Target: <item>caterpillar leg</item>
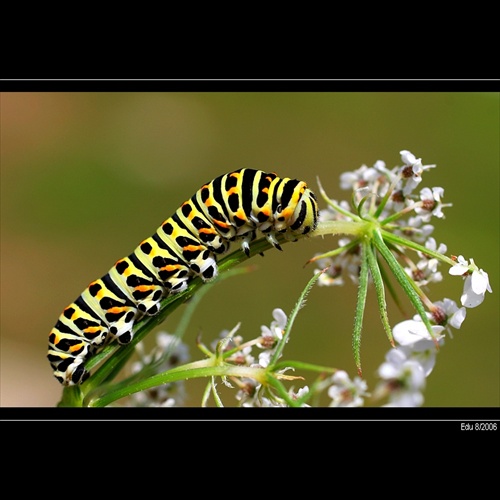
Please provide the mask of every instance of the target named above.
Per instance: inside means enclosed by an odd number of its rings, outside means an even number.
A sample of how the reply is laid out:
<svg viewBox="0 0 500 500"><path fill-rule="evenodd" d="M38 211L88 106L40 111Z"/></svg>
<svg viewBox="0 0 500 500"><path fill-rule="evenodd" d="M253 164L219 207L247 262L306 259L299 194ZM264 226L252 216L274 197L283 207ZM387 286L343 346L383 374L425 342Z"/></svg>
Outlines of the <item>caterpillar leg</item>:
<svg viewBox="0 0 500 500"><path fill-rule="evenodd" d="M142 315L137 309L125 306L114 306L106 311L106 316L110 321L110 333L117 339L120 344L127 344L133 339L133 327L136 319L140 318Z"/></svg>
<svg viewBox="0 0 500 500"><path fill-rule="evenodd" d="M266 239L270 242L269 243L273 245L274 247L275 248L281 251L283 249L282 248L277 240L275 235L274 232L270 231L265 234Z"/></svg>
<svg viewBox="0 0 500 500"><path fill-rule="evenodd" d="M71 352L64 352L54 345L49 343L49 348L47 357L53 370L54 375L59 382L66 386L76 385L81 383L89 377L89 372L84 367L84 363L89 356L94 352L94 347L81 341L80 344L73 344L73 349L78 349Z"/></svg>
<svg viewBox="0 0 500 500"><path fill-rule="evenodd" d="M254 231L250 231L245 234L241 237L240 238L241 243L240 244L242 249L248 258L250 255L250 244L256 237L256 232Z"/></svg>
<svg viewBox="0 0 500 500"><path fill-rule="evenodd" d="M179 245L179 250L182 256L182 260L187 263L191 273L201 277L203 281L207 282L216 278L218 274L218 269L216 260L214 255L205 245L191 237L189 237L182 235L184 236L178 236L175 240L176 244Z"/></svg>
<svg viewBox="0 0 500 500"><path fill-rule="evenodd" d="M200 253L200 254L197 258L190 262L190 267L194 274L199 275L203 281L208 282L214 280L218 275L218 269L217 262L211 253L208 249L206 250Z"/></svg>

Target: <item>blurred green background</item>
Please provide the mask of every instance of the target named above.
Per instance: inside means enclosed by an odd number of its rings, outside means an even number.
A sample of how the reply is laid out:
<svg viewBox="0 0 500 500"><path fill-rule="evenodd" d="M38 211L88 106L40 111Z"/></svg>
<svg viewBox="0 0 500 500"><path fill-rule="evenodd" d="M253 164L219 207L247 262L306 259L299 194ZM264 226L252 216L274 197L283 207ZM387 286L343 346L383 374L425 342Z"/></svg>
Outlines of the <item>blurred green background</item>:
<svg viewBox="0 0 500 500"><path fill-rule="evenodd" d="M425 173L421 187L441 186L445 189L446 220L433 220L436 242L448 244L448 253L471 258L489 274L493 291L477 309L468 309L466 321L442 349L424 395L426 406L500 406L498 277L499 267L499 94L486 92L187 92L183 93L117 92L5 92L1 94L1 406L55 406L62 393L46 359L47 336L62 310L93 280L105 274L114 262L132 251L205 182L221 174L242 167L274 171L279 175L303 179L317 192L316 175L332 198L347 199L348 193L339 189L339 175L383 159L389 168L401 164L399 150L408 149L426 164L437 164L437 168ZM335 247L335 238L315 238L284 246L284 252L268 251L264 258L253 258L257 271L221 282L204 298L185 337L193 359L201 356L194 343L199 332L206 344L241 320L240 334L248 340L260 334L260 324L270 324L274 307L290 311L314 268L302 265L314 254ZM314 288L295 325L284 357L342 368L355 375L350 342L357 289L348 281L344 287ZM372 391L376 380L375 373L389 347L379 319L373 290L369 292L362 346L363 372ZM459 302L463 281L449 275L443 266L444 281L428 290L432 301L448 297ZM188 382L188 406L199 406L201 383ZM173 331L183 308L162 325L162 329ZM391 324L403 320L398 311L390 304ZM229 407L236 401L226 398Z"/></svg>

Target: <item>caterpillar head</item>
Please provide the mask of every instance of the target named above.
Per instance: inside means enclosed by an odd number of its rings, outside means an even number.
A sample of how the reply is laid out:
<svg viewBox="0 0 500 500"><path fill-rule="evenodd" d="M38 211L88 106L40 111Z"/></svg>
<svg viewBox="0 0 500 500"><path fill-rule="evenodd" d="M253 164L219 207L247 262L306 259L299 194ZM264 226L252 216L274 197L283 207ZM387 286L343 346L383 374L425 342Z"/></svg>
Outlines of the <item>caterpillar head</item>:
<svg viewBox="0 0 500 500"><path fill-rule="evenodd" d="M302 181L296 181L297 183L292 193L288 193L286 185L282 192L281 203L278 203L274 212L274 220L273 229L277 232L285 233L289 231L293 235L300 235L309 233L315 229L318 221L318 207L316 198L313 192L308 188L306 183ZM295 182L289 181L291 183Z"/></svg>

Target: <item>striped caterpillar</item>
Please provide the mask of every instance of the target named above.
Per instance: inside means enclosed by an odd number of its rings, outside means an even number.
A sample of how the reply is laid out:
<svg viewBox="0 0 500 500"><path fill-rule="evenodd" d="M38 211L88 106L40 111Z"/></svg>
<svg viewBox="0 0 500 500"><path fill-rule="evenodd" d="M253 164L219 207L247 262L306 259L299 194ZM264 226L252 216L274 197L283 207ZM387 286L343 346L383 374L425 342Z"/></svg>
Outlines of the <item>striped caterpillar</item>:
<svg viewBox="0 0 500 500"><path fill-rule="evenodd" d="M88 378L89 373L84 366L85 361L108 342L115 339L121 344L127 344L133 339L133 323L145 315L153 316L159 312L161 300L168 295L184 291L196 275L206 282L213 280L218 274L217 257L228 252L231 242L238 242L248 257L251 243L257 236L258 229L276 249L282 250L276 237L279 232L292 240L315 229L318 219L318 208L315 196L303 181L279 177L275 174L249 169L241 169L220 176L204 185L169 218L164 221L153 236L143 241L129 256L119 260L104 276L91 283L75 301L65 308L49 335L48 358L57 380L65 386L79 384Z"/></svg>

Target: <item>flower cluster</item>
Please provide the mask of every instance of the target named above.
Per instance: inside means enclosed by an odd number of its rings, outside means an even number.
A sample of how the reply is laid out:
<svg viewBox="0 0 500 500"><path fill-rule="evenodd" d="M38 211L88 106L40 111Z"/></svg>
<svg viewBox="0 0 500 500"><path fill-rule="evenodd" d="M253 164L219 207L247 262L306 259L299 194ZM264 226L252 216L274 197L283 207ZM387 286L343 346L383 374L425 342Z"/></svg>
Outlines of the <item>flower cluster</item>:
<svg viewBox="0 0 500 500"><path fill-rule="evenodd" d="M345 201L338 202L327 197L322 189L322 194L329 207L319 213L324 226L329 224L327 232L337 223L339 230L354 236L341 238L337 249L314 257L311 261L315 261L318 267L314 272L321 273L318 283L323 286L341 285L345 274L354 282L359 284L364 268L366 277L374 281L377 289L382 321L386 319L384 289L386 277L380 273L377 254L381 255L419 313L412 319L401 322L390 330L384 323L392 347L378 371L381 381L374 394L375 400L387 395L390 406L418 406L422 404L426 377L432 372L439 346L443 345L445 332L452 338L451 328L459 329L466 316L466 308L476 307L483 301L486 291L492 292L487 273L477 267L472 259L470 263L462 257L446 257L447 246L431 237L435 227L430 223L433 217L444 219L443 209L452 205L443 203L444 189L440 187L423 188L415 194L425 172L436 165L425 165L410 152L403 149L400 154L403 165L389 170L383 161L377 161L372 168L364 165L355 171L342 174L340 178L341 189L353 189L352 207ZM460 308L449 297L433 303L423 291L427 286L444 279L438 267L443 262L450 265L449 273L465 278ZM339 400L338 394L343 394L341 384L337 389L331 388L333 401ZM355 344L355 354L360 372L359 344ZM362 313L357 316L358 338L360 334ZM356 384L343 377L344 385L352 388ZM412 260L406 250L414 250L418 260ZM363 302L358 310L363 311Z"/></svg>
<svg viewBox="0 0 500 500"><path fill-rule="evenodd" d="M384 363L377 369L381 381L375 390L374 396L376 400L387 397L389 401L385 406L421 406L424 400L423 395L426 379L433 370L436 360L437 349L434 339L437 339L440 346L444 344L443 326L433 325L434 340L429 334L423 322L417 316L412 320L404 321L396 325L392 331L398 347L387 352Z"/></svg>
<svg viewBox="0 0 500 500"><path fill-rule="evenodd" d="M231 373L221 378L226 387L238 389L234 395L240 407L289 407L291 402L295 402L297 406L309 406L305 402L309 394L308 385L296 389L292 387L280 394L268 382L268 378L279 380L294 380L303 378L285 374L291 369L287 367L270 371L269 378L265 374L270 367L271 360L274 364L281 355L276 352L279 342L284 342L284 333L288 320L287 316L282 309L277 308L272 311L273 319L270 325L261 325L261 332L256 338L245 342L242 336L238 334L240 323L231 330L223 330L217 339L211 343L212 352L199 342L199 348L210 358L219 359L219 363L229 367L236 367L236 375ZM156 344L150 353L145 354L143 342L138 344L137 351L140 359L132 364L132 372L148 376L163 373L188 360L187 346L179 341L178 337L162 332L156 336ZM178 381L133 394L130 398L130 404L134 406L182 406L185 398L184 385ZM208 384L215 390L215 383ZM253 353L254 348L259 351ZM191 366L198 364L194 362Z"/></svg>
<svg viewBox="0 0 500 500"><path fill-rule="evenodd" d="M398 349L389 351L386 356L386 362L379 367L378 373L383 381L376 389L376 394L378 398L385 396L389 398L388 406L420 406L424 400L422 392L425 387L425 380L433 370L435 364L437 351L435 343L418 315L411 320L404 321L396 325L393 329L394 338L399 345ZM459 308L453 300L446 298L431 305L430 310L427 315L431 323L434 334L441 347L444 343L444 331L448 333L449 337L453 339L452 328L459 330L466 316L466 308L474 308L483 302L486 291L492 292L487 273L477 268L471 258L471 266L461 255L457 259L458 264L449 269L449 274L463 276L464 280L464 288L461 298L462 307Z"/></svg>
<svg viewBox="0 0 500 500"><path fill-rule="evenodd" d="M425 187L416 195L413 191L419 186L424 171L435 167L435 165L422 165L422 161L405 149L400 155L404 165L388 170L384 161L378 160L372 168L364 165L352 172L346 172L340 175L340 188L352 190L354 214L348 201L327 200L328 207L320 211L320 221L354 221L376 219L384 229L388 229L395 234L404 236L418 243L424 243L425 248L442 253L446 252L446 247L442 243L438 248L434 239L430 237L435 227L429 223L432 217L444 218L443 208L451 206L451 204L443 204L444 189L440 187L429 188ZM361 262L358 240L343 236L339 241L339 249L316 256L311 260L316 261L319 269L329 268L322 276L318 284L327 286L343 284L343 275L347 275L357 284ZM415 264L408 259L407 272L425 283L442 280L437 270L437 261L429 258L429 254L422 253L420 262ZM404 215L409 215L408 219L403 219Z"/></svg>
<svg viewBox="0 0 500 500"><path fill-rule="evenodd" d="M226 344L225 350L231 350L231 354L226 361L259 369L268 367L275 354L278 342L282 340L288 319L286 314L281 308L275 308L272 312L273 320L269 326L262 324L260 336L248 342L243 342L243 337L234 335L239 325L229 333L226 329L219 334L223 341L230 338L231 342ZM285 400L277 395L261 382L248 377L239 378L232 378L233 382L238 388L235 398L241 407L282 407L289 406ZM298 400L308 393L309 388L305 386L295 392L292 387L287 394L291 399ZM252 354L253 346L261 350L255 358ZM213 342L212 346L215 350L215 344L221 340ZM286 370L282 370L279 374L283 374ZM235 349L230 349L233 345Z"/></svg>

